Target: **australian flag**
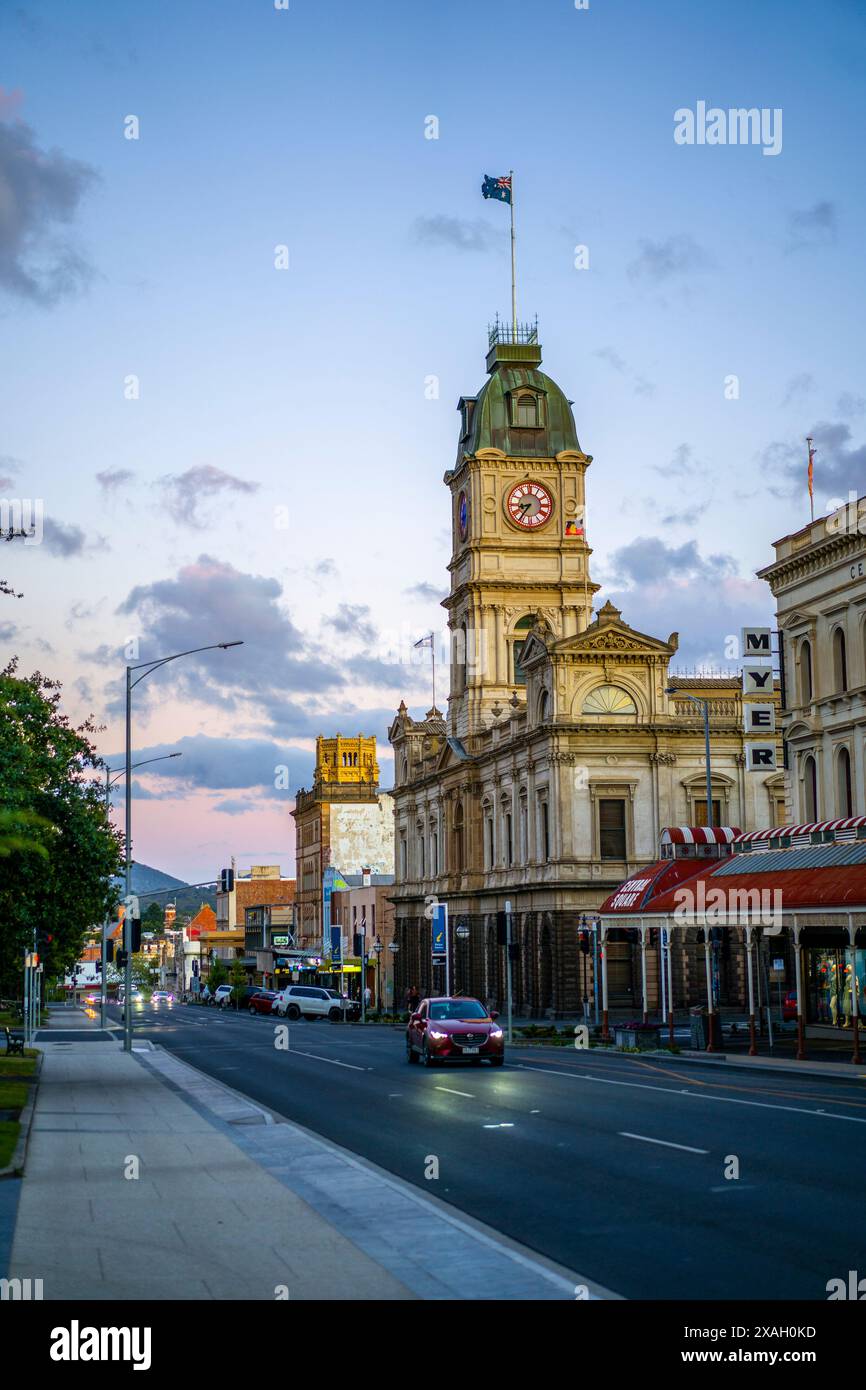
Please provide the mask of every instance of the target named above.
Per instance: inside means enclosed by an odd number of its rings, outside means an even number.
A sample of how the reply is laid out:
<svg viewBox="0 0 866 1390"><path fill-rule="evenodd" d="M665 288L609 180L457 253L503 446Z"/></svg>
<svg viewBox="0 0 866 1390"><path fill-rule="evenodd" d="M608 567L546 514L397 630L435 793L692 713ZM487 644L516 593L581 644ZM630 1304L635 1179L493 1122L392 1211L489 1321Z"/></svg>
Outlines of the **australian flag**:
<svg viewBox="0 0 866 1390"><path fill-rule="evenodd" d="M494 177L485 175L482 187L483 198L493 198L510 204L512 200L512 181L510 176Z"/></svg>

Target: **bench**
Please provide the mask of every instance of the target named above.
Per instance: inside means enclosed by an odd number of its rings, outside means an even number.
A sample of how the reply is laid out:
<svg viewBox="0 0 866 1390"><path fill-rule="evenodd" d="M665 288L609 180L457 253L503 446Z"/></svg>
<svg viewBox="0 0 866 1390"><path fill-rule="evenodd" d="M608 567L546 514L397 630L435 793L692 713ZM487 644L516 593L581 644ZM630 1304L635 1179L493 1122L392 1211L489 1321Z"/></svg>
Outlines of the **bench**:
<svg viewBox="0 0 866 1390"><path fill-rule="evenodd" d="M20 1054L23 1058L24 1052L24 1039L23 1035L11 1033L8 1027L4 1025L4 1029L6 1044L6 1055Z"/></svg>

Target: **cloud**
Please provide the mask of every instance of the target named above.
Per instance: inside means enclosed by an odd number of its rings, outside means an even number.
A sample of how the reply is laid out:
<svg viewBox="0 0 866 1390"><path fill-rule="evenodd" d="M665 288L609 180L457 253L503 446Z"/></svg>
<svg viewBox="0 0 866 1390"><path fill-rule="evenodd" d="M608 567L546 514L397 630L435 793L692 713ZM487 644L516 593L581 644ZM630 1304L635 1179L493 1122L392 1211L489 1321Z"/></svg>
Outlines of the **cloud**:
<svg viewBox="0 0 866 1390"><path fill-rule="evenodd" d="M447 246L463 252L485 252L495 243L490 225L481 219L471 221L443 214L428 216L418 216L413 224L413 237L416 242L427 245Z"/></svg>
<svg viewBox="0 0 866 1390"><path fill-rule="evenodd" d="M215 812L226 814L233 816L245 814L259 809L255 802L241 799L233 799L229 798L212 804L210 809Z"/></svg>
<svg viewBox="0 0 866 1390"><path fill-rule="evenodd" d="M788 407L795 401L803 398L814 387L814 378L812 374L807 372L801 372L789 378L781 404L782 408Z"/></svg>
<svg viewBox="0 0 866 1390"><path fill-rule="evenodd" d="M62 524L49 518L44 521L42 546L50 553L61 558L69 558L80 555L84 552L88 545L84 531L76 524Z"/></svg>
<svg viewBox="0 0 866 1390"><path fill-rule="evenodd" d="M45 151L37 147L33 130L23 120L11 124L0 122L0 286L10 294L46 307L81 290L92 279L93 270L71 241L57 234L57 226L72 223L83 198L97 180L97 172L85 163L71 159L58 150Z"/></svg>
<svg viewBox="0 0 866 1390"><path fill-rule="evenodd" d="M256 482L241 479L212 465L203 465L190 468L180 475L167 475L160 480L164 505L176 523L196 529L205 528L208 518L202 510L205 503L224 492L251 494L257 491L260 485Z"/></svg>
<svg viewBox="0 0 866 1390"><path fill-rule="evenodd" d="M814 479L816 513L823 514L835 509L853 491L858 497L866 494L866 444L853 445L851 427L848 423L821 421L809 430L815 446ZM807 445L804 438L794 441L774 441L763 450L759 460L766 475L781 481L768 489L776 496L796 496L805 494L807 471Z"/></svg>
<svg viewBox="0 0 866 1390"><path fill-rule="evenodd" d="M700 271L712 265L711 257L687 234L671 235L666 240L656 241L644 238L639 240L640 253L628 266L627 272L631 279L646 280L659 284L694 271Z"/></svg>
<svg viewBox="0 0 866 1390"><path fill-rule="evenodd" d="M0 641L10 641L14 640L20 630L14 623L8 622L0 622Z"/></svg>
<svg viewBox="0 0 866 1390"><path fill-rule="evenodd" d="M837 403L837 410L840 415L847 418L861 416L866 410L866 398L846 391L841 394Z"/></svg>
<svg viewBox="0 0 866 1390"><path fill-rule="evenodd" d="M20 461L12 456L8 455L0 455L0 493L7 493L14 485L14 475L20 470Z"/></svg>
<svg viewBox="0 0 866 1390"><path fill-rule="evenodd" d="M631 367L614 348L609 345L595 351L594 355L601 360L605 361L619 374L631 379L634 393L641 395L651 395L656 390L655 385Z"/></svg>
<svg viewBox="0 0 866 1390"><path fill-rule="evenodd" d="M727 654L730 649L729 637L738 637L742 625L773 626L773 600L768 586L762 581L731 576L721 579L713 577L710 584L696 582L691 578L670 578L629 589L605 588L596 601L597 605L608 596L622 611L623 620L638 630L665 640L671 631L678 631L679 645L671 670L693 668L734 673L736 664Z"/></svg>
<svg viewBox="0 0 866 1390"><path fill-rule="evenodd" d="M663 525L695 525L700 518L708 510L708 503L696 504L679 512L673 511L661 517Z"/></svg>
<svg viewBox="0 0 866 1390"><path fill-rule="evenodd" d="M785 249L787 253L834 244L837 238L837 212L835 204L828 200L821 200L806 209L792 211L787 218L788 235Z"/></svg>
<svg viewBox="0 0 866 1390"><path fill-rule="evenodd" d="M366 605L356 605L341 603L336 612L325 620L335 631L344 636L353 637L372 645L377 639L376 629L370 618L370 608Z"/></svg>
<svg viewBox="0 0 866 1390"><path fill-rule="evenodd" d="M278 793L285 796L311 774L314 764L314 754L309 750L266 738L244 737L221 737L199 734L181 738L173 743L161 743L136 748L134 761L162 758L166 760L141 769L141 774L162 781L173 789L173 794L191 790L230 791L249 790L260 794L271 793L278 794L275 784L278 769L287 768L288 789ZM106 757L110 766L123 765L123 754L119 752ZM177 751L183 755L174 759L166 756Z"/></svg>
<svg viewBox="0 0 866 1390"><path fill-rule="evenodd" d="M447 595L444 586L435 584L426 581L422 581L404 589L403 594L411 598L416 598L422 601L439 603Z"/></svg>
<svg viewBox="0 0 866 1390"><path fill-rule="evenodd" d="M721 553L704 557L700 555L696 541L692 540L678 547L669 547L657 537L640 537L613 552L610 563L620 577L640 585L678 578L682 579L716 581L720 578L737 574L737 565L732 556Z"/></svg>
<svg viewBox="0 0 866 1390"><path fill-rule="evenodd" d="M16 114L20 107L23 101L23 93L19 87L8 91L2 86L0 86L0 119L6 119L10 116Z"/></svg>
<svg viewBox="0 0 866 1390"><path fill-rule="evenodd" d="M706 466L700 461L696 459L693 448L690 444L683 442L675 448L670 460L666 465L653 465L653 470L665 476L672 475L682 477L691 477L707 473Z"/></svg>
<svg viewBox="0 0 866 1390"><path fill-rule="evenodd" d="M135 473L128 469L119 468L112 470L104 470L96 473L95 478L104 493L111 494L135 478Z"/></svg>

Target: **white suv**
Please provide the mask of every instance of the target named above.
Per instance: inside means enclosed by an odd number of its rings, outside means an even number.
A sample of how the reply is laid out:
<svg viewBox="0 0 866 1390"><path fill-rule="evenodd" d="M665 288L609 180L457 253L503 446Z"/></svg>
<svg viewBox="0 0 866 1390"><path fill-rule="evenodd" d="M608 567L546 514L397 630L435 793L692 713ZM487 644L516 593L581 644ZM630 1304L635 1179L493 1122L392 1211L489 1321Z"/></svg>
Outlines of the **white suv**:
<svg viewBox="0 0 866 1390"><path fill-rule="evenodd" d="M313 1020L322 1017L335 1021L342 1020L347 1001L343 1001L340 995L333 991L317 986L292 985L285 988L277 995L273 1003L273 1012L291 1019L303 1017Z"/></svg>
<svg viewBox="0 0 866 1390"><path fill-rule="evenodd" d="M209 1002L216 1007L225 1007L230 1003L232 994L233 986L230 984L221 984L216 989Z"/></svg>

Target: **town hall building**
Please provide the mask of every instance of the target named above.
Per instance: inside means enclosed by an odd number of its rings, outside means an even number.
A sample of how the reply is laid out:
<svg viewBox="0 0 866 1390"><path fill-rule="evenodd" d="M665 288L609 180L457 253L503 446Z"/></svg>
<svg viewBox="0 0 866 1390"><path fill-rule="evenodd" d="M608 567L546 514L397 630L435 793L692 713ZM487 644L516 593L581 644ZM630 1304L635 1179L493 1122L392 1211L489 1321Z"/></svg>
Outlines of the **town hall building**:
<svg viewBox="0 0 866 1390"><path fill-rule="evenodd" d="M394 751L396 998L414 984L422 991L445 986L431 966L431 903L447 902L452 935L452 987L498 1005L504 997L505 960L497 938L497 915L511 905L515 1008L534 1015L576 1011L587 986L586 963L577 946L580 918L592 915L615 887L642 865L656 861L663 827L706 823L706 784L703 715L694 698L709 700L713 824L751 829L786 820L782 774L746 772L739 677L669 675L679 638L637 632L610 601L593 613L597 585L591 579L585 508L585 476L593 460L579 442L569 399L541 367L541 349L534 329L497 326L490 332L486 381L476 396L461 397L457 459L444 478L450 497L452 528L449 596L444 600L451 637L450 691L447 714L434 707L416 721L402 702L388 734ZM611 998L626 1001L636 997L634 952L625 932L607 947Z"/></svg>

